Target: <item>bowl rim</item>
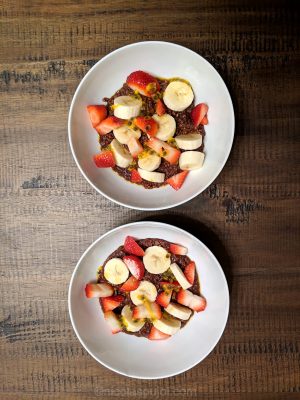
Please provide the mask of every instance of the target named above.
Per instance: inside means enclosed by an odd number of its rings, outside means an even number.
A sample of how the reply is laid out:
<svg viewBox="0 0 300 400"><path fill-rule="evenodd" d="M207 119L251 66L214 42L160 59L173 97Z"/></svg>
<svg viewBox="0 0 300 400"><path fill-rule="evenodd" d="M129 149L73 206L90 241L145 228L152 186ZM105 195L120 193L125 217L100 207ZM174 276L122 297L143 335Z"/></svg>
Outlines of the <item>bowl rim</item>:
<svg viewBox="0 0 300 400"><path fill-rule="evenodd" d="M85 350L99 363L110 370L116 373L127 377L139 379L146 379L150 380L157 379L163 379L178 375L191 369L204 360L209 355L219 342L225 330L228 320L230 305L230 295L227 280L224 272L218 260L207 246L199 239L190 233L183 229L173 225L155 221L139 221L122 225L112 229L103 234L90 245L88 247L80 257L73 271L70 281L68 291L68 309L69 315L73 329L79 341ZM147 377L134 374L128 374L108 365L91 352L85 344L76 327L73 317L71 307L71 293L76 274L82 261L88 252L100 241L107 236L125 228L132 227L139 225L143 225L146 224L153 225L159 228L170 228L184 234L197 241L202 245L215 262L223 279L226 292L227 304L225 312L225 321L218 336L208 352L196 362L190 365L189 367L180 369L178 372L157 377L147 376Z"/></svg>
<svg viewBox="0 0 300 400"><path fill-rule="evenodd" d="M154 41L151 40L147 41L142 41L129 44L118 48L107 54L99 60L96 63L84 76L77 87L72 99L68 116L68 131L69 145L71 149L71 152L77 166L84 177L91 186L99 193L116 204L132 209L146 211L156 211L174 208L191 200L207 189L214 181L222 171L229 157L233 144L235 129L235 119L233 103L228 89L222 77L212 64L199 54L192 50L184 46L174 43L166 41ZM73 146L71 134L71 118L75 101L84 82L97 66L112 55L125 50L131 47L136 47L146 45L168 45L185 50L196 55L202 59L202 61L208 65L208 67L212 68L219 77L223 86L229 102L231 106L231 118L233 122L233 126L231 134L230 143L228 150L225 155L224 161L216 171L212 179L204 187L200 189L194 194L184 199L173 204L160 207L150 207L134 206L111 197L105 193L92 182L81 167L78 160Z"/></svg>

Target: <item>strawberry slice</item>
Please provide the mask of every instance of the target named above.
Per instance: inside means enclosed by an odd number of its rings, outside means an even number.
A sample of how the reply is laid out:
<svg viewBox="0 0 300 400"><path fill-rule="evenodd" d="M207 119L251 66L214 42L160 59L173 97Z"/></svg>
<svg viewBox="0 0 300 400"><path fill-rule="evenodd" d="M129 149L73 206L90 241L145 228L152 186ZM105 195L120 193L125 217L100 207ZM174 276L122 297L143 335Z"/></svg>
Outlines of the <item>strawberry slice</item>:
<svg viewBox="0 0 300 400"><path fill-rule="evenodd" d="M167 339L171 337L171 335L166 334L160 331L156 328L153 325L148 336L148 339L151 340L163 340Z"/></svg>
<svg viewBox="0 0 300 400"><path fill-rule="evenodd" d="M133 169L131 172L131 182L134 183L138 183L142 182L142 179L140 175L136 169Z"/></svg>
<svg viewBox="0 0 300 400"><path fill-rule="evenodd" d="M127 144L129 150L133 158L137 158L138 154L139 154L144 151L143 147L139 141L139 140L132 136L129 140Z"/></svg>
<svg viewBox="0 0 300 400"><path fill-rule="evenodd" d="M153 118L149 117L139 116L134 119L134 124L145 133L149 135L150 136L155 136L158 130L158 124Z"/></svg>
<svg viewBox="0 0 300 400"><path fill-rule="evenodd" d="M132 315L133 319L139 319L148 318L152 320L156 319L160 319L162 316L161 307L157 304L158 303L145 301L144 304L136 306L133 310L133 314Z"/></svg>
<svg viewBox="0 0 300 400"><path fill-rule="evenodd" d="M202 125L207 125L208 124L208 120L207 115L205 115L201 122Z"/></svg>
<svg viewBox="0 0 300 400"><path fill-rule="evenodd" d="M169 304L170 303L172 294L172 290L167 290L158 294L157 299L156 297L156 302L163 307L167 307Z"/></svg>
<svg viewBox="0 0 300 400"><path fill-rule="evenodd" d="M169 250L172 254L177 255L186 255L188 251L189 250L185 247L178 244L170 244Z"/></svg>
<svg viewBox="0 0 300 400"><path fill-rule="evenodd" d="M205 298L201 297L202 296L193 295L193 298L191 302L189 307L193 310L197 312L204 311L206 307L207 303Z"/></svg>
<svg viewBox="0 0 300 400"><path fill-rule="evenodd" d="M125 237L124 248L127 253L139 256L144 256L145 252L144 251L137 243L134 239L133 237L129 236Z"/></svg>
<svg viewBox="0 0 300 400"><path fill-rule="evenodd" d="M182 186L184 182L187 175L188 175L189 171L183 171L179 173L166 180L166 182L176 190L179 190Z"/></svg>
<svg viewBox="0 0 300 400"><path fill-rule="evenodd" d="M95 128L100 135L104 135L110 132L114 129L122 126L125 122L125 120L123 120L114 116L110 116L105 119L98 125Z"/></svg>
<svg viewBox="0 0 300 400"><path fill-rule="evenodd" d="M112 151L108 150L104 151L101 152L93 157L95 163L98 168L105 168L114 167L115 165L115 160Z"/></svg>
<svg viewBox="0 0 300 400"><path fill-rule="evenodd" d="M121 295L116 295L114 296L106 297L100 300L101 304L102 304L103 310L104 312L109 311L111 311L120 306L124 300L124 297Z"/></svg>
<svg viewBox="0 0 300 400"><path fill-rule="evenodd" d="M95 298L106 297L111 296L114 292L114 290L112 286L107 283L88 283L85 288L85 293L87 298Z"/></svg>
<svg viewBox="0 0 300 400"><path fill-rule="evenodd" d="M186 266L184 270L184 274L189 283L193 285L195 277L195 262L192 261Z"/></svg>
<svg viewBox="0 0 300 400"><path fill-rule="evenodd" d="M136 91L136 90L141 94L145 96L150 97L160 90L160 86L156 78L155 78L149 74L143 71L135 71L130 74L127 78L126 82L129 87L133 90Z"/></svg>
<svg viewBox="0 0 300 400"><path fill-rule="evenodd" d="M92 125L95 129L97 125L98 125L106 118L107 114L107 110L105 106L103 105L88 105L87 108Z"/></svg>
<svg viewBox="0 0 300 400"><path fill-rule="evenodd" d="M166 113L166 109L164 104L162 100L160 98L156 103L156 114L159 116L161 116Z"/></svg>
<svg viewBox="0 0 300 400"><path fill-rule="evenodd" d="M143 263L139 258L134 255L123 256L123 260L126 265L131 273L136 279L141 280L143 277L145 272L145 268Z"/></svg>
<svg viewBox="0 0 300 400"><path fill-rule="evenodd" d="M181 289L177 295L177 302L188 307L197 312L202 311L206 308L206 299L197 295L195 295L189 291L187 290Z"/></svg>
<svg viewBox="0 0 300 400"><path fill-rule="evenodd" d="M162 157L167 160L170 164L175 164L177 163L181 153L180 150L179 150L160 140L156 138L152 137L144 144L146 145L155 151Z"/></svg>
<svg viewBox="0 0 300 400"><path fill-rule="evenodd" d="M104 317L106 321L109 325L113 334L115 334L123 330L122 329L121 323L116 315L113 311L107 311L104 313Z"/></svg>
<svg viewBox="0 0 300 400"><path fill-rule="evenodd" d="M121 291L125 292L129 292L137 289L140 283L139 279L138 281L134 276L130 276L120 288Z"/></svg>
<svg viewBox="0 0 300 400"><path fill-rule="evenodd" d="M201 123L201 122L206 115L208 111L208 107L205 103L201 103L196 106L195 106L191 112L191 117L193 121L195 127L198 127Z"/></svg>

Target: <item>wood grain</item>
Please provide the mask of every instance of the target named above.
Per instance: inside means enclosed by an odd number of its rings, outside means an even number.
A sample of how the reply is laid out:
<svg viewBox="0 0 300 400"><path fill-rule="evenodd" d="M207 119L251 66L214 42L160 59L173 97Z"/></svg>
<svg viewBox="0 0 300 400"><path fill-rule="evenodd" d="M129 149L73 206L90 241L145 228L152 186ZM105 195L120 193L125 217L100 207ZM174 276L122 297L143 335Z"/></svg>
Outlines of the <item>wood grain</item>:
<svg viewBox="0 0 300 400"><path fill-rule="evenodd" d="M300 390L299 345L299 282L299 191L300 154L299 135L299 18L296 2L219 0L191 1L50 1L3 1L0 6L0 194L1 242L0 265L1 280L0 343L0 400L71 399L187 398L237 400L260 399L298 399ZM236 136L230 159L216 181L202 194L185 205L163 212L140 212L115 205L98 194L85 182L72 159L67 142L67 113L75 88L91 66L107 53L123 45L142 40L166 40L184 45L196 51L214 65L226 82L233 98L236 116ZM75 264L86 247L101 234L118 225L143 219L158 220L176 224L193 233L207 244L222 264L230 286L231 302L229 322L220 343L202 363L186 373L165 380L143 381L121 377L99 365L83 350L71 328L67 307L68 283Z"/></svg>

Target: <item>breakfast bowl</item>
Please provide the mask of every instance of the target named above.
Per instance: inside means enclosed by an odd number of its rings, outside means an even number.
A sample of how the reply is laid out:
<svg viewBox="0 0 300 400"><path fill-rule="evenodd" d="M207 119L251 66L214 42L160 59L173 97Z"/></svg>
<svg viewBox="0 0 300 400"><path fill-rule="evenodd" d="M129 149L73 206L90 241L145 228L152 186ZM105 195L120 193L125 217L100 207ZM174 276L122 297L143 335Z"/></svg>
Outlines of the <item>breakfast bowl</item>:
<svg viewBox="0 0 300 400"><path fill-rule="evenodd" d="M232 103L229 93L221 77L209 62L196 53L182 46L171 43L150 41L136 43L117 49L97 62L85 76L77 88L71 104L68 123L69 140L72 153L78 167L85 178L97 191L109 199L119 204L130 208L144 210L159 210L174 207L189 201L208 187L218 175L224 166L231 150L234 134L234 115ZM198 128L198 138L203 133L203 143L198 154L194 151L187 151L182 153L186 159L189 154L196 158L199 169L188 171L181 171L189 168L187 163L181 163L177 170L183 172L185 183L179 188L177 179L169 184L162 178L163 185L144 185L130 182L124 178L129 171L123 174L110 168L99 168L95 155L100 151L99 138L103 148L105 143L103 132L98 130L99 136L92 125L87 110L90 105L101 105L106 97L107 107L110 111L114 108L114 115L119 115L124 108L124 104L115 102L124 100L121 95L112 105L108 99L116 93L134 72L142 72L158 78L161 86L168 81L169 85L164 90L163 102L172 110L182 111L174 105L174 90L170 93L171 86L181 85L180 90L188 85L192 88L193 104L204 105L208 111L200 124L205 124L205 133ZM144 180L161 179L162 173L140 170L142 177L137 173L138 179ZM113 141L110 144L114 153L122 151L118 141L114 140L119 148L115 148ZM163 143L148 135L153 142L152 146L157 152L157 143ZM171 145L164 142L173 153L181 153ZM110 129L104 123L104 134ZM127 108L126 116L136 115L129 113ZM124 161L121 154L121 167ZM107 154L111 153L110 148Z"/></svg>
<svg viewBox="0 0 300 400"><path fill-rule="evenodd" d="M121 226L108 232L95 241L83 254L77 264L70 281L68 303L70 316L73 328L81 344L95 360L113 371L126 376L143 379L159 379L179 374L191 368L203 360L217 344L225 328L229 309L229 294L226 279L221 267L217 260L207 247L198 239L182 229L163 223L142 221ZM161 272L162 265L151 259L151 251L156 251L160 244L171 252L171 262L178 261L170 266L174 274L172 284L180 286L178 290L174 290L168 306L161 301L167 292L165 288L153 297L151 304L162 310L162 315L140 316L145 319L145 327L135 327L144 321L138 316L133 319L122 311L130 309L130 303L125 301L125 295L130 296L136 306L132 312L142 312L149 310L148 306L144 308L137 293L141 294L141 287L151 275L147 271L157 274ZM126 261L129 271L121 281L117 281L124 273L120 268L121 259L115 257L122 257L123 245L129 238L134 244L139 243L145 250L144 262L146 270L137 289L131 288L129 294L122 291L125 282L127 286L135 273ZM111 292L97 295L96 290L109 290L109 282L122 283L118 296L112 296ZM190 282L190 260L193 260L195 285L187 284L186 279ZM121 315L117 317L118 304L112 305L112 301L120 301L124 301ZM172 268L177 268L181 261L186 259L186 266L183 270L184 275ZM103 265L106 281L103 277L97 281L96 277ZM126 252L136 254L134 249L125 245ZM127 323L122 327L118 325L124 316ZM189 308L189 314L186 318L184 314ZM127 255L128 259L138 257ZM113 285L115 290L120 285ZM166 244L171 242L170 249ZM120 263L116 270L116 262ZM112 274L112 265L115 269ZM189 302L186 302L186 294Z"/></svg>

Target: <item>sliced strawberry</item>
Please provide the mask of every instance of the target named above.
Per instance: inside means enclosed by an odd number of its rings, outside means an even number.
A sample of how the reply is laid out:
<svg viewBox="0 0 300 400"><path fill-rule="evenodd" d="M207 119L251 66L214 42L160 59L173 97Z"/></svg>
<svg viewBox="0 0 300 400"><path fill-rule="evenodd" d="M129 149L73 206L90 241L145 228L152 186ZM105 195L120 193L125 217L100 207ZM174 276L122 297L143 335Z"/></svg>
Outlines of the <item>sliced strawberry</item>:
<svg viewBox="0 0 300 400"><path fill-rule="evenodd" d="M137 243L132 236L127 236L124 243L124 248L127 253L139 256L144 256L145 252L144 251Z"/></svg>
<svg viewBox="0 0 300 400"><path fill-rule="evenodd" d="M187 175L188 175L189 171L183 171L179 173L166 180L167 183L172 186L175 190L179 190L182 186L184 182Z"/></svg>
<svg viewBox="0 0 300 400"><path fill-rule="evenodd" d="M135 91L136 90L141 94L150 97L160 90L160 86L156 78L155 78L149 74L143 71L135 71L128 76L126 82L131 89Z"/></svg>
<svg viewBox="0 0 300 400"><path fill-rule="evenodd" d="M123 260L126 265L131 273L136 279L141 280L143 277L145 272L145 268L143 263L139 258L134 255L123 256Z"/></svg>
<svg viewBox="0 0 300 400"><path fill-rule="evenodd" d="M139 183L142 182L142 179L140 175L136 169L133 169L131 172L131 182L135 183Z"/></svg>
<svg viewBox="0 0 300 400"><path fill-rule="evenodd" d="M85 288L85 293L87 298L95 298L106 297L111 296L114 292L114 290L112 286L107 283L88 283Z"/></svg>
<svg viewBox="0 0 300 400"><path fill-rule="evenodd" d="M153 325L148 336L148 339L151 340L163 340L167 339L171 337L171 335L166 334L160 331L156 328Z"/></svg>
<svg viewBox="0 0 300 400"><path fill-rule="evenodd" d="M149 135L150 136L155 136L158 130L158 124L153 118L149 117L139 116L134 119L134 124L145 133Z"/></svg>
<svg viewBox="0 0 300 400"><path fill-rule="evenodd" d="M152 320L155 319L160 319L162 316L161 308L160 307L157 303L153 302L149 302L145 301L144 304L136 306L133 310L133 312L132 317L135 319L139 319L148 318Z"/></svg>
<svg viewBox="0 0 300 400"><path fill-rule="evenodd" d="M107 114L107 110L105 106L103 105L91 105L87 106L87 111L89 112L89 116L93 127L96 128L97 124L98 125L106 118Z"/></svg>
<svg viewBox="0 0 300 400"><path fill-rule="evenodd" d="M158 283L163 287L164 290L170 290L178 288L181 288L181 284L180 286L179 282L175 281L162 281Z"/></svg>
<svg viewBox="0 0 300 400"><path fill-rule="evenodd" d="M188 307L190 307L189 306L191 302L193 297L193 293L190 292L190 291L182 289L181 288L177 295L177 302Z"/></svg>
<svg viewBox="0 0 300 400"><path fill-rule="evenodd" d="M156 138L152 137L144 144L146 145L155 151L162 157L167 160L170 164L175 164L177 163L181 153L180 150L179 150L160 140Z"/></svg>
<svg viewBox="0 0 300 400"><path fill-rule="evenodd" d="M115 160L112 151L108 150L104 151L101 152L93 157L95 163L98 168L105 168L114 167L115 165Z"/></svg>
<svg viewBox="0 0 300 400"><path fill-rule="evenodd" d="M104 135L112 131L112 130L121 126L125 123L125 120L123 120L114 116L110 116L105 119L98 125L95 128L100 135Z"/></svg>
<svg viewBox="0 0 300 400"><path fill-rule="evenodd" d="M113 310L121 305L124 300L124 297L120 295L116 295L114 296L106 297L101 299L100 301L102 305L104 312Z"/></svg>
<svg viewBox="0 0 300 400"><path fill-rule="evenodd" d="M133 158L137 158L138 154L139 154L144 151L143 147L139 141L139 140L132 136L129 140L127 144L129 150Z"/></svg>
<svg viewBox="0 0 300 400"><path fill-rule="evenodd" d="M184 270L184 274L189 283L193 285L195 277L195 262L192 261L186 266Z"/></svg>
<svg viewBox="0 0 300 400"><path fill-rule="evenodd" d="M129 292L137 289L140 283L141 282L134 277L135 276L130 276L120 288L121 291L125 292Z"/></svg>
<svg viewBox="0 0 300 400"><path fill-rule="evenodd" d="M177 244L171 243L169 249L170 252L175 255L186 255L188 251L189 250L185 247L181 245Z"/></svg>
<svg viewBox="0 0 300 400"><path fill-rule="evenodd" d="M181 289L177 295L177 302L188 307L197 312L202 311L206 308L206 299L197 295L195 295L189 291Z"/></svg>
<svg viewBox="0 0 300 400"><path fill-rule="evenodd" d="M106 321L109 325L113 334L115 334L123 330L122 329L121 323L118 318L116 314L112 311L107 311L105 312L104 313L104 317Z"/></svg>
<svg viewBox="0 0 300 400"><path fill-rule="evenodd" d="M201 103L196 106L195 106L191 112L191 117L193 121L195 127L198 127L201 123L201 122L206 115L208 111L208 107L205 103Z"/></svg>
<svg viewBox="0 0 300 400"><path fill-rule="evenodd" d="M189 307L193 310L197 312L199 312L205 310L207 304L206 299L200 296L194 295L193 294L193 298L191 302Z"/></svg>
<svg viewBox="0 0 300 400"><path fill-rule="evenodd" d="M156 302L163 307L167 307L169 304L170 303L172 294L172 290L167 290L158 294L157 299L156 297Z"/></svg>
<svg viewBox="0 0 300 400"><path fill-rule="evenodd" d="M208 124L208 120L207 115L205 115L201 122L202 125L207 125Z"/></svg>
<svg viewBox="0 0 300 400"><path fill-rule="evenodd" d="M159 116L161 116L166 113L166 109L164 104L162 100L160 98L156 103L156 114Z"/></svg>

